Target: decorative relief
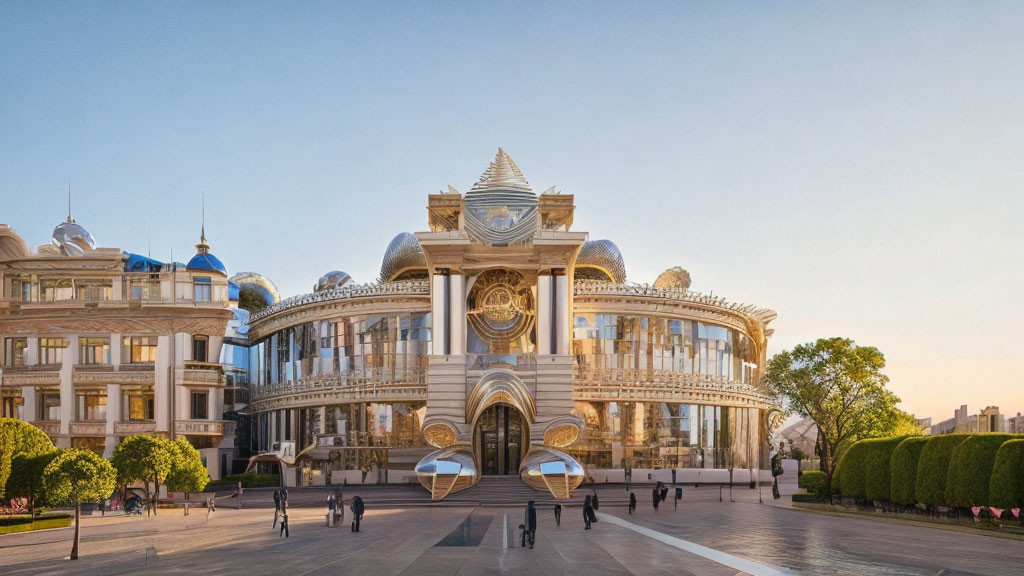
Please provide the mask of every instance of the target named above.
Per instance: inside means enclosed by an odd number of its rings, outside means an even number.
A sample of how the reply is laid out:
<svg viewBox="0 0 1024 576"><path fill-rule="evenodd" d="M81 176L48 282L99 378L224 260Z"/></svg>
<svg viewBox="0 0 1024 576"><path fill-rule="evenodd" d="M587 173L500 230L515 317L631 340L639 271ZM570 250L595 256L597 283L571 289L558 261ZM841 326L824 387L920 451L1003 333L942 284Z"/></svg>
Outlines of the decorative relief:
<svg viewBox="0 0 1024 576"><path fill-rule="evenodd" d="M127 436L131 435L156 432L156 424L152 421L118 421L114 423L114 434L117 436Z"/></svg>
<svg viewBox="0 0 1024 576"><path fill-rule="evenodd" d="M35 421L30 423L37 427L49 436L53 437L58 435L60 430L60 421Z"/></svg>
<svg viewBox="0 0 1024 576"><path fill-rule="evenodd" d="M531 290L522 274L509 270L488 270L479 276L471 289L467 304L467 315L470 325L479 337L490 346L492 353L508 353L512 342L525 335L533 327L535 316Z"/></svg>
<svg viewBox="0 0 1024 576"><path fill-rule="evenodd" d="M437 448L442 449L455 444L458 440L457 434L455 430L450 424L444 423L430 423L423 430L424 439L429 443Z"/></svg>
<svg viewBox="0 0 1024 576"><path fill-rule="evenodd" d="M364 284L348 284L339 288L297 296L291 297L251 315L249 324L253 324L265 318L283 311L311 304L322 303L331 301L394 295L429 295L429 282L425 280L406 280L408 281Z"/></svg>
<svg viewBox="0 0 1024 576"><path fill-rule="evenodd" d="M6 386L60 386L60 372L57 370L39 370L17 369L7 368L3 370L2 383Z"/></svg>
<svg viewBox="0 0 1024 576"><path fill-rule="evenodd" d="M81 436L104 436L106 433L106 422L77 422L73 421L69 423L69 430L72 435Z"/></svg>
<svg viewBox="0 0 1024 576"><path fill-rule="evenodd" d="M544 433L544 445L556 448L562 448L572 445L579 437L580 433L580 429L577 424L565 423L558 423L548 427Z"/></svg>
<svg viewBox="0 0 1024 576"><path fill-rule="evenodd" d="M188 421L179 421L175 422L175 432L179 434L208 435L223 435L224 427L222 422L212 421L204 421L190 420Z"/></svg>
<svg viewBox="0 0 1024 576"><path fill-rule="evenodd" d="M686 402L764 408L775 404L775 398L762 392L753 386L707 375L697 375L667 371L628 369L593 369L583 366L577 368L574 377L573 399L579 401L625 401Z"/></svg>

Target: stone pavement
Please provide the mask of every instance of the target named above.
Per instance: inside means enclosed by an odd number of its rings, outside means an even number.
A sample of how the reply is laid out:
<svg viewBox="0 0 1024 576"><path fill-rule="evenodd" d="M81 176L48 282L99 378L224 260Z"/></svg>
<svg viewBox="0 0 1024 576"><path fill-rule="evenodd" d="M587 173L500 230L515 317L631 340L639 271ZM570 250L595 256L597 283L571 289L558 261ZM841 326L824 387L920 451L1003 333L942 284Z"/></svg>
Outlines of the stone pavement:
<svg viewBox="0 0 1024 576"><path fill-rule="evenodd" d="M374 576L459 574L566 575L693 575L732 576L741 572L715 560L716 555L691 553L625 526L614 525L610 517L584 532L580 508L565 508L561 527L555 527L551 509L541 509L537 543L533 550L518 548L517 526L522 522L523 508L453 507L369 508L362 533L354 534L346 527L326 529L323 507L291 508L291 538L285 539L272 529L273 509L248 507L240 511L223 505L209 519L202 508L183 518L180 511L164 510L158 518L91 517L83 520L82 558L74 563L64 560L70 550L71 528L0 536L0 575L94 574L186 574L202 573L260 575L370 574ZM758 503L757 491L734 487L732 503L726 490L720 503L717 488L694 489L690 486L678 511L672 511L671 501L654 513L645 489L637 489L638 512L631 516L621 507L601 507L600 515L612 514L641 527L746 560L798 574L889 575L1019 574L1024 541L863 519L829 516ZM762 493L770 501L770 487Z"/></svg>

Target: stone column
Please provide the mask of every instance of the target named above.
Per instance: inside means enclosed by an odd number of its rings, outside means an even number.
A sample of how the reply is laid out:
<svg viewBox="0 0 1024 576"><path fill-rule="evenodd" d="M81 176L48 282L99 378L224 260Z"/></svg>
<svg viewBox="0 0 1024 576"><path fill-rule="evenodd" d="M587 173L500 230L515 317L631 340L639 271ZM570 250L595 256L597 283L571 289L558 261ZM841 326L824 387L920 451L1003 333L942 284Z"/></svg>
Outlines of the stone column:
<svg viewBox="0 0 1024 576"><path fill-rule="evenodd" d="M449 278L449 296L448 319L450 326L449 333L450 341L448 346L450 355L465 355L467 322L466 313L465 276L461 274L452 274Z"/></svg>
<svg viewBox="0 0 1024 576"><path fill-rule="evenodd" d="M157 339L157 354L154 366L154 403L155 431L166 433L170 432L173 418L171 414L171 395L173 391L173 368L171 364L172 348L175 343L172 335L160 335Z"/></svg>
<svg viewBox="0 0 1024 576"><path fill-rule="evenodd" d="M103 456L109 458L117 444L117 438L115 434L115 423L121 419L122 411L122 398L121 385L117 384L107 384L106 430L105 447Z"/></svg>
<svg viewBox="0 0 1024 576"><path fill-rule="evenodd" d="M77 361L79 338L76 334L67 337L68 347L63 351L60 372L60 397L61 401L60 414L60 435L65 436L70 434L69 426L71 420L75 419L75 398L73 382L73 368Z"/></svg>
<svg viewBox="0 0 1024 576"><path fill-rule="evenodd" d="M551 353L559 355L569 355L569 333L570 321L569 290L568 279L563 270L555 270L553 276L553 288L555 293L553 314L555 319L555 348Z"/></svg>
<svg viewBox="0 0 1024 576"><path fill-rule="evenodd" d="M537 280L536 306L537 312L536 324L537 332L537 355L548 355L553 353L552 317L553 305L552 300L553 296L552 277L551 273L542 273Z"/></svg>
<svg viewBox="0 0 1024 576"><path fill-rule="evenodd" d="M448 320L449 308L448 299L450 295L448 290L449 278L447 271L433 275L431 284L432 310L432 354L442 356L448 354L448 344L447 339L449 331L449 324Z"/></svg>
<svg viewBox="0 0 1024 576"><path fill-rule="evenodd" d="M39 419L37 404L37 394L35 386L22 386L23 408L23 419L26 421L34 421Z"/></svg>

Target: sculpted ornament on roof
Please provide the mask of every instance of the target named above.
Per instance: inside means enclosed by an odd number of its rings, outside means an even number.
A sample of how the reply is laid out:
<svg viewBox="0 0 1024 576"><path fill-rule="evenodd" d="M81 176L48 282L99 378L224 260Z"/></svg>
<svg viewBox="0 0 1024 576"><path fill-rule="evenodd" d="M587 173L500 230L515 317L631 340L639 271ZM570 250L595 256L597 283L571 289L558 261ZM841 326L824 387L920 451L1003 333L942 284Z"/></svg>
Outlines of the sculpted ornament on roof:
<svg viewBox="0 0 1024 576"><path fill-rule="evenodd" d="M407 281L361 284L347 284L338 288L291 297L259 311L251 316L250 323L257 321L279 312L304 305L343 299L378 296L396 294L428 294L429 284L427 280L409 280Z"/></svg>

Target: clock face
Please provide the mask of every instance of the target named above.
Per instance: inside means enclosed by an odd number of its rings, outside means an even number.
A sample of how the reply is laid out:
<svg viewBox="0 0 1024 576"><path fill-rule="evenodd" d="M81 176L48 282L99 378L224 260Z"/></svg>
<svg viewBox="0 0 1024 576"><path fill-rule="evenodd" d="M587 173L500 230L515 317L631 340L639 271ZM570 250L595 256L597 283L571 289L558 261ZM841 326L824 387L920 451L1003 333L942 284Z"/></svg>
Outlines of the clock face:
<svg viewBox="0 0 1024 576"><path fill-rule="evenodd" d="M507 353L512 342L524 335L532 328L534 321L532 294L524 277L519 272L504 270L490 270L480 275L469 294L467 311L469 322L474 331L491 349L491 353Z"/></svg>

